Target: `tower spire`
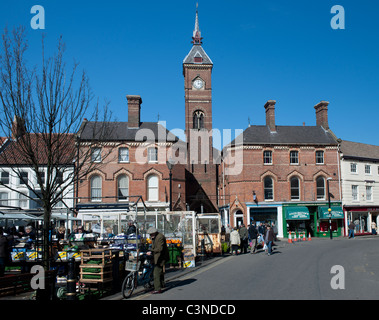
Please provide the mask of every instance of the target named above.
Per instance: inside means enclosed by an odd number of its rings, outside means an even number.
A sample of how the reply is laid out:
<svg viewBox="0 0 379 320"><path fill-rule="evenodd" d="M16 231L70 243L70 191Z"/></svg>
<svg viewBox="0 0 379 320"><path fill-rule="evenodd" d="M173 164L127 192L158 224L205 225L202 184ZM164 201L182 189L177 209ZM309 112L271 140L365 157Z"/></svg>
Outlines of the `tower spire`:
<svg viewBox="0 0 379 320"><path fill-rule="evenodd" d="M193 36L192 39L193 39L192 43L195 45L200 45L202 44L202 40L201 33L199 26L198 11L198 2L196 5L196 10L195 27L193 32Z"/></svg>

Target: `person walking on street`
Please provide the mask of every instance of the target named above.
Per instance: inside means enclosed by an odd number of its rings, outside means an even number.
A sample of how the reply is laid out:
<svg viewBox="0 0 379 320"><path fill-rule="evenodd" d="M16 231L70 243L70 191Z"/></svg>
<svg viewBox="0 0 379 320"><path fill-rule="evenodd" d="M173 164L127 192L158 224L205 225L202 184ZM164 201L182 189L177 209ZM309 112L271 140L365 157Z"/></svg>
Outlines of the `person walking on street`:
<svg viewBox="0 0 379 320"><path fill-rule="evenodd" d="M257 242L258 232L257 230L254 222L253 221L248 230L250 241L251 241L250 244L251 249L250 252L252 254L256 253L257 246Z"/></svg>
<svg viewBox="0 0 379 320"><path fill-rule="evenodd" d="M241 253L247 253L248 241L248 231L244 224L241 224L241 228L239 230L240 239L241 247Z"/></svg>
<svg viewBox="0 0 379 320"><path fill-rule="evenodd" d="M355 223L354 225L353 221L351 221L351 223L349 225L349 237L348 235L349 239L351 238L355 238L354 237Z"/></svg>
<svg viewBox="0 0 379 320"><path fill-rule="evenodd" d="M235 228L234 226L232 233L231 231L230 236L231 252L234 256L235 255L238 253L238 249L240 245L241 242L239 233L236 226Z"/></svg>
<svg viewBox="0 0 379 320"><path fill-rule="evenodd" d="M154 277L154 289L153 294L158 294L162 293L162 288L164 288L164 274L163 269L166 263L169 259L169 253L167 245L165 236L163 234L159 233L157 229L153 227L150 227L147 232L150 236L152 241L152 246L151 251L153 255L154 267L153 273Z"/></svg>
<svg viewBox="0 0 379 320"><path fill-rule="evenodd" d="M272 244L274 240L274 233L270 225L268 223L265 236L265 241L264 239L266 246L267 244L267 252L268 256L270 256L272 252Z"/></svg>
<svg viewBox="0 0 379 320"><path fill-rule="evenodd" d="M375 222L373 221L372 220L371 226L372 230L372 234L375 235L377 234L377 227Z"/></svg>

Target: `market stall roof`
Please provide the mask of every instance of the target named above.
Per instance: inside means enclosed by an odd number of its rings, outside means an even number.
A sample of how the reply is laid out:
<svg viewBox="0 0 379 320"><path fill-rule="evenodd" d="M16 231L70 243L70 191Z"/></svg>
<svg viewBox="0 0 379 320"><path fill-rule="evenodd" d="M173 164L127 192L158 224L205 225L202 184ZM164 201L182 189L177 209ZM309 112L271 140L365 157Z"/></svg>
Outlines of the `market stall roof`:
<svg viewBox="0 0 379 320"><path fill-rule="evenodd" d="M308 208L303 206L298 206L294 207L287 207L285 208L286 212L286 220L309 220L310 218L310 214Z"/></svg>
<svg viewBox="0 0 379 320"><path fill-rule="evenodd" d="M344 217L344 215L342 207L338 206L338 207L335 206L330 208L332 209L331 213L331 219L343 219ZM318 209L319 219L329 219L329 216L328 207L324 206L319 206Z"/></svg>
<svg viewBox="0 0 379 320"><path fill-rule="evenodd" d="M22 213L7 213L3 214L0 214L0 219L11 219L15 220L19 219L30 220L40 220L44 218L38 217L37 217L33 215L30 215Z"/></svg>
<svg viewBox="0 0 379 320"><path fill-rule="evenodd" d="M78 221L82 219L75 217L71 216L73 215L69 215L62 213L52 213L51 217L52 219L63 220L76 220Z"/></svg>

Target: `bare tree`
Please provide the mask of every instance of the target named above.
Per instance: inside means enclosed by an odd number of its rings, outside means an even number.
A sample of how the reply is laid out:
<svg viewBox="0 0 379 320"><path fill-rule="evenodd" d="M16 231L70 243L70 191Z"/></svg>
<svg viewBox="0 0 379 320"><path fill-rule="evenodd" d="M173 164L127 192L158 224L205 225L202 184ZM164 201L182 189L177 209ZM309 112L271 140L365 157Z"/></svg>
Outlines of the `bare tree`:
<svg viewBox="0 0 379 320"><path fill-rule="evenodd" d="M80 145L80 133L85 127L87 121L83 121L85 116L95 124L93 144L100 145L110 133L107 124L111 117L106 102L100 113L98 100L94 102L87 75L84 71L78 73L78 64L74 63L71 71L67 73L64 58L65 46L61 37L58 42L56 53L50 58L45 57L44 39L42 37L42 62L37 66L30 67L25 58L28 47L25 30L21 27L16 29L11 33L5 30L2 37L2 49L0 59L0 126L1 134L7 139L0 153L0 166L6 166L26 186L29 191L25 196L34 201L39 201L43 210L44 223L43 230L43 241L44 245L43 256L44 266L48 268L49 254L49 233L52 209L70 193L82 177L87 175L100 164L90 161L92 149L88 143L84 149ZM35 175L36 179L28 179L22 173L21 167L29 167ZM113 148L108 148L107 154L103 154L102 166ZM0 182L4 186L11 190L18 192L18 188Z"/></svg>

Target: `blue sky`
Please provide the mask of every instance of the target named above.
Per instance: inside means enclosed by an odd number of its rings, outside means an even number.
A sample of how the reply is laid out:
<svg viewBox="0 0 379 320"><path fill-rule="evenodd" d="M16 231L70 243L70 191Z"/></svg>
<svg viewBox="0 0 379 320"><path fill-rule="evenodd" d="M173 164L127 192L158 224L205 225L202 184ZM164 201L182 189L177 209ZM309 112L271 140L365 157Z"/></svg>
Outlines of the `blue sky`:
<svg viewBox="0 0 379 320"><path fill-rule="evenodd" d="M379 91L379 1L325 0L320 1L278 0L253 1L249 0L199 0L199 17L203 40L203 47L214 63L212 78L213 94L213 127L219 129L246 129L249 118L252 125L265 125L264 103L269 99L276 100L276 124L281 125L312 125L316 123L314 105L323 100L329 101L329 125L338 138L347 140L378 145ZM159 119L166 122L168 129L184 128L184 79L182 73L182 61L190 50L195 18L196 2L191 0L141 1L96 1L19 0L15 1L3 1L0 5L0 29L24 25L28 34L31 63L38 63L42 31L46 34L46 45L49 50L53 50L60 34L67 45L66 60L70 62L74 59L80 62L80 67L88 73L92 90L101 101L108 100L115 118L119 121L127 121L127 94L142 95L142 121L157 121L159 112ZM29 11L33 5L42 5L45 10L45 30L33 30L29 24L33 16ZM330 23L334 15L330 12L333 5L342 5L345 10L345 30L332 30Z"/></svg>

